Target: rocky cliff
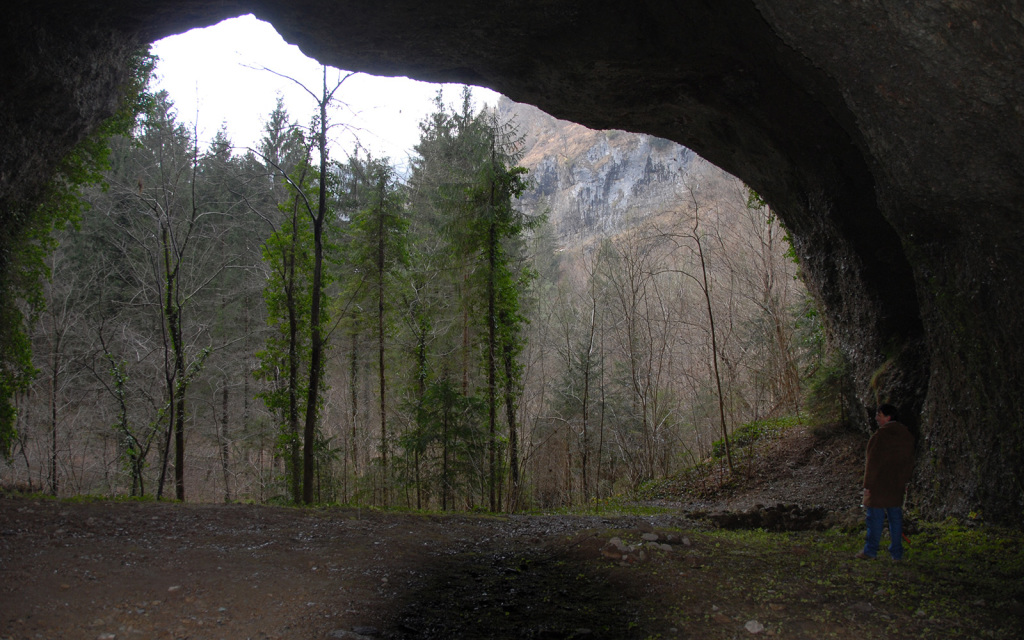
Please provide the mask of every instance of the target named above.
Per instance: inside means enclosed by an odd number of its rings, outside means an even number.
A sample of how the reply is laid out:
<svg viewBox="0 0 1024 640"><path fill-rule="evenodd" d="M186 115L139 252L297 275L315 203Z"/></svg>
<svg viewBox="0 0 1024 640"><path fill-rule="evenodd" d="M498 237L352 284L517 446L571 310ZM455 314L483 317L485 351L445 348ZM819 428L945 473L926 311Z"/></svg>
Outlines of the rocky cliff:
<svg viewBox="0 0 1024 640"><path fill-rule="evenodd" d="M510 119L524 135L523 157L520 164L531 170L529 176L534 186L520 199L519 207L531 214L546 213L561 246L570 247L585 243L597 237L611 235L640 220L658 215L678 206L681 181L697 157L691 150L672 142L645 134L634 134L615 130L595 131L570 122L558 120L534 107L504 100L498 105L502 120Z"/></svg>

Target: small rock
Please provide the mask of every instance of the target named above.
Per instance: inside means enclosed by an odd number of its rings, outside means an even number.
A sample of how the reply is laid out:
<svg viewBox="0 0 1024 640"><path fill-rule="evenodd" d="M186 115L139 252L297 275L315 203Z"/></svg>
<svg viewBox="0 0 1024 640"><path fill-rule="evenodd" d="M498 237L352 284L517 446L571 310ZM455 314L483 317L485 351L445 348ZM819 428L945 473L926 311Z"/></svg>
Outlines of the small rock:
<svg viewBox="0 0 1024 640"><path fill-rule="evenodd" d="M659 540L659 536L657 533L649 532L643 534L642 537L643 540L651 542Z"/></svg>
<svg viewBox="0 0 1024 640"><path fill-rule="evenodd" d="M102 633L97 636L97 640L116 640L116 635L112 633Z"/></svg>
<svg viewBox="0 0 1024 640"><path fill-rule="evenodd" d="M750 620L745 624L744 628L750 633L755 635L764 632L765 628L759 621L755 620Z"/></svg>
<svg viewBox="0 0 1024 640"><path fill-rule="evenodd" d="M625 544L619 538L615 537L610 539L602 549L601 552L604 557L615 560L619 560L624 558L624 556L632 550L629 546Z"/></svg>
<svg viewBox="0 0 1024 640"><path fill-rule="evenodd" d="M329 640L368 640L372 636L356 633L355 631L351 631L336 629L327 633L326 638Z"/></svg>
<svg viewBox="0 0 1024 640"><path fill-rule="evenodd" d="M619 551L623 553L627 552L630 550L629 546L624 543L621 539L617 537L613 537L608 541L608 545L612 546Z"/></svg>
<svg viewBox="0 0 1024 640"><path fill-rule="evenodd" d="M180 590L182 586L178 585L176 585L168 588L168 592L176 592Z"/></svg>

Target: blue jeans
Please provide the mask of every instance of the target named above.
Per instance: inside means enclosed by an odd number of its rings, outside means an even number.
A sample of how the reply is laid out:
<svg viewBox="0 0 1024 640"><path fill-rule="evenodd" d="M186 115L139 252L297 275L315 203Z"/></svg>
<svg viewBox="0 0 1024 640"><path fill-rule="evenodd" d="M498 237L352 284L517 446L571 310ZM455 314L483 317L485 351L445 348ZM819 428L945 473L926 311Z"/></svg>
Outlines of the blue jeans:
<svg viewBox="0 0 1024 640"><path fill-rule="evenodd" d="M883 517L888 519L889 527L890 545L888 549L891 558L895 560L901 560L903 556L902 533L902 511L901 507L882 508L866 507L866 524L867 532L865 545L862 553L872 558L876 557L879 547L882 533Z"/></svg>

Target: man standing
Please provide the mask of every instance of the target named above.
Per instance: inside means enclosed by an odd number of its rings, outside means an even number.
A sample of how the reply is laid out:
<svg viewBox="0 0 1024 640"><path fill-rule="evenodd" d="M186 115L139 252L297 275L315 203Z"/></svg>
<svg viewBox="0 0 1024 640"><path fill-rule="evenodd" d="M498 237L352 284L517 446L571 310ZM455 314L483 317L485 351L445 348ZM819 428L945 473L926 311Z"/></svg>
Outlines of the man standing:
<svg viewBox="0 0 1024 640"><path fill-rule="evenodd" d="M880 428L871 437L867 445L863 503L866 508L866 542L864 548L855 555L860 559L874 559L878 551L882 532L883 517L888 520L890 540L889 553L893 560L902 560L903 555L902 538L902 508L906 487L911 479L914 460L914 437L906 426L898 421L898 410L890 404L882 404L876 411L875 419Z"/></svg>

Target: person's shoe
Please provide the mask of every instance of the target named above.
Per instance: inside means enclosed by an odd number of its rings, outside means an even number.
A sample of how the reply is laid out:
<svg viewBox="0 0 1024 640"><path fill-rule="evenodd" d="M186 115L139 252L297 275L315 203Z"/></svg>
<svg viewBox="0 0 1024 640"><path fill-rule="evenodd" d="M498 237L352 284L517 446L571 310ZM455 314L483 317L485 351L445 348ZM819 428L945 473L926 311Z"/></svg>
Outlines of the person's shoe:
<svg viewBox="0 0 1024 640"><path fill-rule="evenodd" d="M854 556L856 559L867 560L874 560L875 558L866 554L862 551L860 551Z"/></svg>

